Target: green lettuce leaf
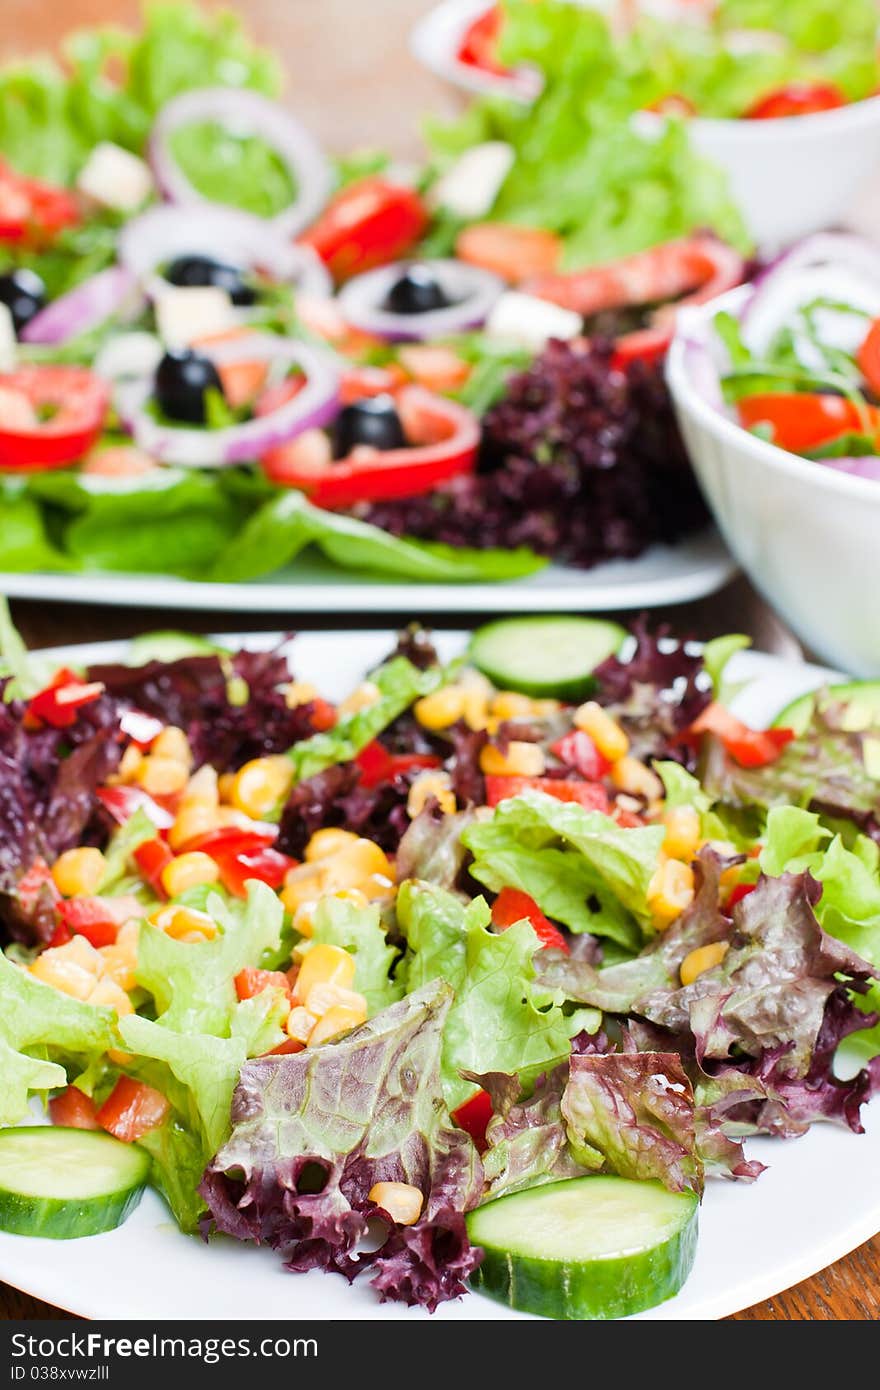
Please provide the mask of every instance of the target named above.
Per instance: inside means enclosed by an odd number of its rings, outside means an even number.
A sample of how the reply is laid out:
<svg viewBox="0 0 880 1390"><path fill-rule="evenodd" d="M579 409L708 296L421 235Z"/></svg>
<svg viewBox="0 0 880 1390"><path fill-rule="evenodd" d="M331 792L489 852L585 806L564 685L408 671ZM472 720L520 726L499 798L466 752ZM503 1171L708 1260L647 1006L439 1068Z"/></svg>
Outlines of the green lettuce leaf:
<svg viewBox="0 0 880 1390"><path fill-rule="evenodd" d="M402 885L397 902L398 922L408 944L402 972L408 992L428 986L431 981L446 980L456 992L444 1029L441 1072L446 1099L452 1110L474 1092L473 1082L461 1076L462 1072L533 1070L568 1055L571 1035L585 1028L595 1032L601 1016L591 1009L567 1016L560 1006L560 994L537 985L532 960L540 943L528 921L519 922L498 935L488 930L490 911L482 898L465 905L454 895L432 885L411 880Z"/></svg>
<svg viewBox="0 0 880 1390"><path fill-rule="evenodd" d="M467 827L461 839L475 857L470 873L494 893L506 886L520 889L532 896L547 915L574 930L607 936L633 950L652 932L646 894L666 831L661 826L622 829L608 817L536 792L529 792L499 804L491 819Z"/></svg>
<svg viewBox="0 0 880 1390"><path fill-rule="evenodd" d="M379 908L373 905L363 908L337 898L328 897L322 900L316 913L311 941L315 943L336 945L350 952L355 958L356 970L353 988L366 997L369 1018L402 997L402 983L391 979L391 969L399 952L388 943L380 919Z"/></svg>

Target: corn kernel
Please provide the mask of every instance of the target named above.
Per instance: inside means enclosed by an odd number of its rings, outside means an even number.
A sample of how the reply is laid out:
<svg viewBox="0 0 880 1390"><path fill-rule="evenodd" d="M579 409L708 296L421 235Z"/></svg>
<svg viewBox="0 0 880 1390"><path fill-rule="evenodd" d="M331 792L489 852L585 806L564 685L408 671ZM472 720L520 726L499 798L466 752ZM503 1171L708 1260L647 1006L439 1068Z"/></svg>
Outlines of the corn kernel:
<svg viewBox="0 0 880 1390"><path fill-rule="evenodd" d="M353 832L329 827L317 831L311 836L305 848L304 857L306 862L311 863L325 859L340 850L357 841L359 837Z"/></svg>
<svg viewBox="0 0 880 1390"><path fill-rule="evenodd" d="M414 706L414 713L419 723L424 727L433 731L442 730L451 726L463 717L465 702L465 693L462 687L457 685L450 685L419 699Z"/></svg>
<svg viewBox="0 0 880 1390"><path fill-rule="evenodd" d="M593 701L589 701L576 708L573 717L574 727L589 735L601 755L613 763L625 757L629 750L629 740L624 730L600 705Z"/></svg>
<svg viewBox="0 0 880 1390"><path fill-rule="evenodd" d="M230 803L232 796L232 792L235 782L235 774L230 772L219 774L218 781L218 790L221 803Z"/></svg>
<svg viewBox="0 0 880 1390"><path fill-rule="evenodd" d="M610 778L614 786L626 793L644 798L649 802L661 796L663 792L663 785L658 775L634 757L626 755L618 759L613 765L610 772Z"/></svg>
<svg viewBox="0 0 880 1390"><path fill-rule="evenodd" d="M234 807L248 816L258 819L270 813L286 798L293 781L293 765L289 758L283 755L255 759L247 763L236 773L230 798Z"/></svg>
<svg viewBox="0 0 880 1390"><path fill-rule="evenodd" d="M136 744L130 743L125 749L115 774L107 780L114 784L128 784L134 780L143 761L143 754Z"/></svg>
<svg viewBox="0 0 880 1390"><path fill-rule="evenodd" d="M83 936L76 936L63 946L44 950L30 965L29 970L37 979L61 992L83 1001L89 998L97 980L104 971L104 963L98 951Z"/></svg>
<svg viewBox="0 0 880 1390"><path fill-rule="evenodd" d="M318 944L311 948L303 961L296 979L294 990L297 1001L305 1003L313 986L317 984L334 984L348 990L353 984L356 966L355 959L351 954L340 947L327 944Z"/></svg>
<svg viewBox="0 0 880 1390"><path fill-rule="evenodd" d="M209 805L191 802L185 802L168 832L168 844L175 852L181 850L188 842L196 837L219 828L218 808Z"/></svg>
<svg viewBox="0 0 880 1390"><path fill-rule="evenodd" d="M218 882L220 875L219 865L208 855L198 851L192 851L178 856L165 866L161 874L161 884L168 896L173 898L197 886Z"/></svg>
<svg viewBox="0 0 880 1390"><path fill-rule="evenodd" d="M554 699L546 698L532 701L532 711L533 717L540 719L549 718L559 712L561 705L559 701Z"/></svg>
<svg viewBox="0 0 880 1390"><path fill-rule="evenodd" d="M318 905L317 901L304 901L299 904L292 913L294 930L302 937L310 939L314 932L314 917ZM284 901L284 892L282 892L282 901L288 911L290 910Z"/></svg>
<svg viewBox="0 0 880 1390"><path fill-rule="evenodd" d="M687 862L695 856L700 839L701 827L699 813L691 806L678 806L665 811L663 818L666 834L663 847L669 857L680 859Z"/></svg>
<svg viewBox="0 0 880 1390"><path fill-rule="evenodd" d="M647 897L655 927L659 930L663 930L679 917L694 900L694 875L691 866L670 858L660 865L650 881Z"/></svg>
<svg viewBox="0 0 880 1390"><path fill-rule="evenodd" d="M303 998L304 1006L317 1020L334 1007L342 1007L363 1011L366 1018L366 1000L360 993L330 982L313 984Z"/></svg>
<svg viewBox="0 0 880 1390"><path fill-rule="evenodd" d="M315 1025L308 1038L308 1046L312 1047L345 1033L367 1021L365 1012L340 1006L330 1009Z"/></svg>
<svg viewBox="0 0 880 1390"><path fill-rule="evenodd" d="M284 692L286 705L288 709L293 709L316 700L319 696L317 688L312 684L308 682L294 681L287 685Z"/></svg>
<svg viewBox="0 0 880 1390"><path fill-rule="evenodd" d="M407 800L407 813L411 819L415 819L423 810L430 799L436 800L443 814L451 816L457 809L456 797L451 789L449 774L429 771L417 777L411 785Z"/></svg>
<svg viewBox="0 0 880 1390"><path fill-rule="evenodd" d="M304 864L287 871L280 897L284 910L293 917L296 930L305 935L310 935L312 929L311 920L319 899L324 893L324 875L319 866ZM304 915L302 921L307 929L296 924L297 915L302 911Z"/></svg>
<svg viewBox="0 0 880 1390"><path fill-rule="evenodd" d="M121 1017L134 1012L132 1002L124 990L112 977L106 976L98 980L88 998L89 1003L98 1006L110 1007Z"/></svg>
<svg viewBox="0 0 880 1390"><path fill-rule="evenodd" d="M702 974L718 965L725 957L729 949L729 942L716 942L692 950L682 961L679 974L682 986L690 985Z"/></svg>
<svg viewBox="0 0 880 1390"><path fill-rule="evenodd" d="M369 900L364 892L357 888L345 888L339 890L332 895L335 898L345 902L349 902L359 908L364 908L369 906Z"/></svg>
<svg viewBox="0 0 880 1390"><path fill-rule="evenodd" d="M414 1225L420 1217L423 1205L423 1196L419 1188L411 1184L396 1182L378 1182L369 1190L368 1199L384 1210L396 1223L405 1226Z"/></svg>
<svg viewBox="0 0 880 1390"><path fill-rule="evenodd" d="M126 991L134 989L137 982L136 978L137 958L136 949L132 950L118 944L100 948L100 953L104 962L105 975Z"/></svg>
<svg viewBox="0 0 880 1390"><path fill-rule="evenodd" d="M107 865L105 857L99 849L84 847L72 849L60 855L53 865L51 871L52 878L57 889L63 896L92 895L97 892L105 876Z"/></svg>
<svg viewBox="0 0 880 1390"><path fill-rule="evenodd" d="M173 795L182 791L188 780L188 770L186 765L178 760L150 754L142 760L133 779L152 796Z"/></svg>
<svg viewBox="0 0 880 1390"><path fill-rule="evenodd" d="M491 714L499 719L505 720L531 717L534 712L533 701L527 696L514 692L505 691L498 694L491 700L490 706Z"/></svg>
<svg viewBox="0 0 880 1390"><path fill-rule="evenodd" d="M217 926L209 915L196 909L178 905L159 908L148 919L151 924L173 939L185 941L201 941L213 939L217 934Z"/></svg>
<svg viewBox="0 0 880 1390"><path fill-rule="evenodd" d="M545 772L546 759L542 748L537 744L512 740L508 745L506 753L494 745L488 744L480 751L480 770L489 775L539 777Z"/></svg>
<svg viewBox="0 0 880 1390"><path fill-rule="evenodd" d="M209 764L205 764L194 773L190 777L184 790L181 801L181 807L199 806L216 808L219 804L219 781L216 769Z"/></svg>
<svg viewBox="0 0 880 1390"><path fill-rule="evenodd" d="M189 770L192 766L193 758L188 738L183 730L173 725L167 727L155 738L150 746L150 755L169 759L182 764Z"/></svg>
<svg viewBox="0 0 880 1390"><path fill-rule="evenodd" d="M286 1023L286 1030L289 1037L299 1042L306 1043L317 1022L316 1018L303 1006L297 1006L290 1010Z"/></svg>
<svg viewBox="0 0 880 1390"><path fill-rule="evenodd" d="M338 707L338 713L340 717L349 716L369 707L377 702L381 697L381 690L373 681L365 681L355 688L348 697L341 702Z"/></svg>
<svg viewBox="0 0 880 1390"><path fill-rule="evenodd" d="M241 811L231 806L220 805L217 809L217 828L233 827L245 830L253 829L253 821Z"/></svg>

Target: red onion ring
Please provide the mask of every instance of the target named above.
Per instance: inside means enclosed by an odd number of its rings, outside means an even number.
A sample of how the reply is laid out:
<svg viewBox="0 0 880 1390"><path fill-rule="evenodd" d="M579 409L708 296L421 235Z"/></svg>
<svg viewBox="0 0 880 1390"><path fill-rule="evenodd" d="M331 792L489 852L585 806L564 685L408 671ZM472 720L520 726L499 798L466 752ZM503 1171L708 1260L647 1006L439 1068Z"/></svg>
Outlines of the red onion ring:
<svg viewBox="0 0 880 1390"><path fill-rule="evenodd" d="M353 326L392 342L421 341L448 336L481 327L505 287L500 278L487 271L453 259L396 262L365 273L349 281L338 294L337 301L345 318ZM433 273L450 298L458 297L458 302L450 303L447 307L414 314L399 314L380 307L393 286L409 265L418 264Z"/></svg>
<svg viewBox="0 0 880 1390"><path fill-rule="evenodd" d="M880 482L880 456L867 455L859 457L833 458L813 460L817 463L843 473Z"/></svg>
<svg viewBox="0 0 880 1390"><path fill-rule="evenodd" d="M710 407L719 411L724 411L724 404L717 367L713 361L707 342L690 335L686 332L682 334L683 350L683 366L695 391Z"/></svg>
<svg viewBox="0 0 880 1390"><path fill-rule="evenodd" d="M781 254L755 277L751 294L746 297L737 314L743 329L754 337L756 328L763 321L772 323L774 316L773 309L781 286L789 282L794 275L827 266L860 276L880 290L880 249L854 233L814 233Z"/></svg>
<svg viewBox="0 0 880 1390"><path fill-rule="evenodd" d="M32 318L22 331L21 338L25 343L58 346L97 327L124 308L139 309L142 301L135 277L125 267L111 266L88 279L72 290L53 301Z"/></svg>
<svg viewBox="0 0 880 1390"><path fill-rule="evenodd" d="M315 140L295 118L276 103L256 92L218 87L197 89L182 94L165 105L154 123L149 142L149 160L158 185L169 201L189 205L210 202L190 182L174 159L170 149L170 137L183 127L200 122L212 122L264 139L281 157L295 183L296 195L291 206L268 221L285 237L294 237L315 219L329 197L333 182L330 166Z"/></svg>
<svg viewBox="0 0 880 1390"><path fill-rule="evenodd" d="M188 467L220 467L258 459L269 450L292 440L304 430L326 426L339 410L339 375L329 355L296 340L252 333L245 338L203 349L218 366L241 361L262 361L300 366L307 377L305 387L290 401L271 414L222 430L169 426L156 421L145 409L154 389L152 376L118 384L113 400L123 425L139 446L161 462Z"/></svg>
<svg viewBox="0 0 880 1390"><path fill-rule="evenodd" d="M273 224L251 214L221 205L205 203L186 207L169 205L155 207L126 223L119 233L117 252L121 264L143 284L152 300L169 290L169 283L156 271L159 266L182 255L209 255L236 266L262 272L277 282L290 283L303 292L322 297L332 294L332 279L320 259L311 249L286 240Z"/></svg>

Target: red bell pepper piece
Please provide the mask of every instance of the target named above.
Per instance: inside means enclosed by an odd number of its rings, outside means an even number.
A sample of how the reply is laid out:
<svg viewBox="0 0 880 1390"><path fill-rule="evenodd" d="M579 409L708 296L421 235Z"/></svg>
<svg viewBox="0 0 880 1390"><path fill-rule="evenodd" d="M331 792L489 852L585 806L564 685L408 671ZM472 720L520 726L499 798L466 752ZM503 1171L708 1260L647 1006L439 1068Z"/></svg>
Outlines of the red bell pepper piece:
<svg viewBox="0 0 880 1390"><path fill-rule="evenodd" d="M450 1114L456 1125L471 1136L479 1152L483 1152L487 1148L486 1129L494 1113L491 1098L482 1088Z"/></svg>
<svg viewBox="0 0 880 1390"><path fill-rule="evenodd" d="M111 945L116 941L119 929L119 922L106 902L98 897L81 896L60 901L56 906L57 919L70 933L82 935L96 948Z"/></svg>
<svg viewBox="0 0 880 1390"><path fill-rule="evenodd" d="M27 916L33 911L41 894L46 893L53 902L59 901L61 896L53 880L50 867L45 859L38 856L27 871L17 883L16 892L21 909Z"/></svg>
<svg viewBox="0 0 880 1390"><path fill-rule="evenodd" d="M285 972L264 970L253 967L245 967L235 977L234 982L239 1000L251 999L268 989L279 988L289 997L290 991L290 983Z"/></svg>
<svg viewBox="0 0 880 1390"><path fill-rule="evenodd" d="M369 176L351 183L332 198L316 221L300 238L301 243L311 247L323 261L338 282L373 268L398 260L423 236L430 219L428 211L420 196L408 185L395 183L383 176Z"/></svg>
<svg viewBox="0 0 880 1390"><path fill-rule="evenodd" d="M550 750L565 766L572 768L588 781L599 781L609 772L611 764L599 751L594 742L586 732L579 730L572 730L554 743Z"/></svg>
<svg viewBox="0 0 880 1390"><path fill-rule="evenodd" d="M698 717L686 732L686 737L690 738L706 733L711 733L719 739L730 756L744 768L758 768L771 764L777 759L785 746L796 737L792 729L753 730L716 702L712 702Z"/></svg>
<svg viewBox="0 0 880 1390"><path fill-rule="evenodd" d="M596 783L572 781L560 778L490 775L485 777L486 787L486 805L495 808L502 800L517 796L528 790L540 791L561 801L578 803L588 810L599 811L609 815L611 809L608 794L604 787Z"/></svg>
<svg viewBox="0 0 880 1390"><path fill-rule="evenodd" d="M267 1056L288 1055L294 1054L304 1050L305 1044L295 1039L288 1038L280 1044L263 1055Z"/></svg>
<svg viewBox="0 0 880 1390"><path fill-rule="evenodd" d="M205 853L214 858L253 854L260 850L271 846L278 837L278 826L260 822L258 828L242 828L235 826L226 826L204 832L191 838L183 847L186 852L197 851Z"/></svg>
<svg viewBox="0 0 880 1390"><path fill-rule="evenodd" d="M726 904L726 909L728 913L740 902L753 891L757 885L753 883L737 884L733 889L728 897Z"/></svg>
<svg viewBox="0 0 880 1390"><path fill-rule="evenodd" d="M551 947L569 953L569 949L564 937L557 927L548 919L534 899L524 891L504 886L492 906L492 920L494 925L503 930L524 919L529 921L543 947Z"/></svg>
<svg viewBox="0 0 880 1390"><path fill-rule="evenodd" d="M93 1130L100 1128L97 1118L97 1111L93 1100L75 1086L69 1086L50 1100L48 1107L50 1119L53 1125Z"/></svg>
<svg viewBox="0 0 880 1390"><path fill-rule="evenodd" d="M847 104L846 94L834 83L816 82L793 82L770 92L752 106L745 114L745 119L779 119L814 114L839 108Z"/></svg>
<svg viewBox="0 0 880 1390"><path fill-rule="evenodd" d="M103 786L96 789L96 796L103 806L118 824L123 825L141 808L159 831L169 829L174 822L175 815L141 788L126 785Z"/></svg>
<svg viewBox="0 0 880 1390"><path fill-rule="evenodd" d="M4 375L0 384L4 405L0 418L0 471L31 472L64 467L85 457L101 435L111 395L108 385L84 367L32 365Z"/></svg>
<svg viewBox="0 0 880 1390"><path fill-rule="evenodd" d="M373 788L384 783L392 781L395 776L415 768L431 769L441 767L441 760L437 756L425 754L407 754L401 755L391 754L375 739L365 746L356 756L355 761L360 770L360 781L365 788Z"/></svg>
<svg viewBox="0 0 880 1390"><path fill-rule="evenodd" d="M164 1122L170 1110L169 1101L154 1087L122 1075L108 1098L97 1112L98 1125L123 1142L135 1142Z"/></svg>
<svg viewBox="0 0 880 1390"><path fill-rule="evenodd" d="M175 856L166 843L158 837L141 843L134 851L132 856L145 882L162 898L167 897L161 882L161 877L164 870L173 860Z"/></svg>
<svg viewBox="0 0 880 1390"><path fill-rule="evenodd" d="M75 723L79 710L86 705L95 701L104 693L105 687L101 682L85 683L66 667L58 671L49 685L32 697L28 704L27 715L28 720L50 725L55 728L67 728Z"/></svg>
<svg viewBox="0 0 880 1390"><path fill-rule="evenodd" d="M247 896L245 884L250 880L258 880L276 890L281 887L288 871L296 866L297 861L269 846L234 855L220 854L214 856L220 869L220 877L224 887L235 896L243 898Z"/></svg>

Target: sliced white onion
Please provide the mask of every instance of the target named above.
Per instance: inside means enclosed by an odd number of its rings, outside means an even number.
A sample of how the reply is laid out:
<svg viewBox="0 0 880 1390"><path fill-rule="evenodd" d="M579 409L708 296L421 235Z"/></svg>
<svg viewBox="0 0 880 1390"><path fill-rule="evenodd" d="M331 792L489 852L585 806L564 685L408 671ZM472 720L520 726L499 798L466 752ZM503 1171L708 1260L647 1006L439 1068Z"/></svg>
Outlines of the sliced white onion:
<svg viewBox="0 0 880 1390"><path fill-rule="evenodd" d="M150 136L149 157L158 186L171 202L191 205L210 202L191 183L175 160L170 146L172 136L181 128L198 123L213 122L243 136L261 137L279 155L291 175L295 188L294 203L269 221L283 235L292 238L312 222L325 205L334 183L329 163L315 140L293 116L276 103L256 92L225 88L203 88L187 92L169 102L159 113Z"/></svg>
<svg viewBox="0 0 880 1390"><path fill-rule="evenodd" d="M158 268L179 257L202 255L244 269L262 273L271 280L292 285L309 294L320 296L332 294L332 280L320 259L311 249L286 240L274 224L246 212L216 204L205 203L191 206L159 205L125 224L119 235L118 254L121 264L143 284L153 300L169 289L168 282L157 272Z"/></svg>
<svg viewBox="0 0 880 1390"><path fill-rule="evenodd" d="M217 345L205 351L218 367L241 361L263 361L284 366L300 366L307 382L296 396L273 413L224 430L161 424L145 409L154 391L153 375L117 385L114 400L120 419L139 447L162 462L188 467L220 467L258 459L271 449L288 442L307 429L327 425L338 412L339 373L330 355L296 340L253 333L242 340Z"/></svg>
<svg viewBox="0 0 880 1390"><path fill-rule="evenodd" d="M480 268L452 259L397 262L360 275L348 282L338 295L338 302L344 316L352 326L394 342L419 341L443 337L478 328L483 324L505 287L500 278ZM451 303L447 307L411 314L395 313L382 307L389 292L411 265L422 267L433 275Z"/></svg>
<svg viewBox="0 0 880 1390"><path fill-rule="evenodd" d="M821 233L805 239L784 253L756 277L753 289L739 312L744 341L755 354L764 353L780 329L790 322L797 310L820 297L851 305L874 317L880 315L880 250L860 237L846 233ZM822 310L822 339L846 351L855 351L864 335L865 322L855 315ZM819 365L822 359L807 339L798 340L799 353L806 365Z"/></svg>
<svg viewBox="0 0 880 1390"><path fill-rule="evenodd" d="M30 320L21 333L22 342L58 346L99 326L109 318L124 311L129 311L132 316L139 310L142 300L135 277L124 267L112 266L95 275L49 304Z"/></svg>

